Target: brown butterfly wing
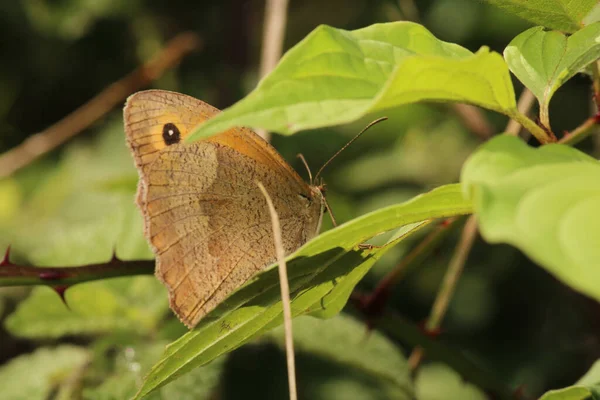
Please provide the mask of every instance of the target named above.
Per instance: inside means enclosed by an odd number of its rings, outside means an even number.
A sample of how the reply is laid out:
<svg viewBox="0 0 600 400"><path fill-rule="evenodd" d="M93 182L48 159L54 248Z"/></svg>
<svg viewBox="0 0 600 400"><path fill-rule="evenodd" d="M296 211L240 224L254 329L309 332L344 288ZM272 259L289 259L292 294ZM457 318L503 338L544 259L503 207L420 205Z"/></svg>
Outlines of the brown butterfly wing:
<svg viewBox="0 0 600 400"><path fill-rule="evenodd" d="M144 216L145 232L156 255L156 274L169 288L171 307L185 324L192 327L228 295L252 276L276 259L268 210L264 198L256 185L257 180L262 182L272 197L281 220L285 251L290 253L317 233L322 210L320 194L303 182L271 146L251 131L238 128L189 145L180 141L196 126L219 111L196 99L176 93L160 91L139 92L130 98L125 109L125 123L128 142L133 152L140 175L138 202ZM170 138L166 127L174 127L181 139L168 145Z"/></svg>

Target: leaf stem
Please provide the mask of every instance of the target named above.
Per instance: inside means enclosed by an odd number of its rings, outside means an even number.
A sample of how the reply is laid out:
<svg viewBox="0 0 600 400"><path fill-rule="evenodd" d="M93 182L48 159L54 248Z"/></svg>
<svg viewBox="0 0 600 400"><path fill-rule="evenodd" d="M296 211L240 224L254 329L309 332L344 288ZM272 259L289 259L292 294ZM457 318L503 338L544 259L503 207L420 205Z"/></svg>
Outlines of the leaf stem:
<svg viewBox="0 0 600 400"><path fill-rule="evenodd" d="M477 234L477 224L475 216L470 216L467 220L461 236L460 241L452 258L439 291L435 300L429 317L425 325L426 332L434 332L438 330L445 315L449 304L463 270L468 255L472 247ZM421 361L423 356L423 349L420 347L414 349L409 358L409 364L413 370L417 368Z"/></svg>
<svg viewBox="0 0 600 400"><path fill-rule="evenodd" d="M520 112L515 110L509 114L509 117L515 120L531 133L540 143L545 144L555 142L557 141L555 136L549 131L547 131L538 125L533 121L525 115Z"/></svg>

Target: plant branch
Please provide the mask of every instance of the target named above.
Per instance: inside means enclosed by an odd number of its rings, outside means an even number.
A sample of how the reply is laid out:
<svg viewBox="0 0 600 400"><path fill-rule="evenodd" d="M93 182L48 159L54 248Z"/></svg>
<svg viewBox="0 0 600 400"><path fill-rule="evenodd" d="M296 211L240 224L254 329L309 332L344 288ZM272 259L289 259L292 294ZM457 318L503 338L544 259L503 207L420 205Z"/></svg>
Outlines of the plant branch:
<svg viewBox="0 0 600 400"><path fill-rule="evenodd" d="M37 267L18 265L14 264L9 261L9 253L8 249L3 259L0 263L0 287L15 286L27 286L42 285L67 287L79 283L117 277L140 275L149 275L154 273L154 268L155 262L150 260L123 261L114 257L106 263L92 264L74 267Z"/></svg>
<svg viewBox="0 0 600 400"><path fill-rule="evenodd" d="M263 194L268 205L271 218L274 243L277 257L283 312L286 356L288 375L288 387L290 400L297 400L297 390L292 326L292 315L290 301L290 293L288 277L280 223L279 218L271 198L263 184L257 181L257 185Z"/></svg>
<svg viewBox="0 0 600 400"><path fill-rule="evenodd" d="M259 74L261 79L274 69L282 55L287 17L288 0L267 0L265 6L263 37L261 59ZM259 129L255 131L266 140L269 140L269 133L265 130Z"/></svg>
<svg viewBox="0 0 600 400"><path fill-rule="evenodd" d="M597 111L600 113L600 69L599 71L600 65L600 61L593 62L591 65L593 80L592 89L593 87L593 95Z"/></svg>
<svg viewBox="0 0 600 400"><path fill-rule="evenodd" d="M467 259L477 234L477 224L475 216L470 216L465 224L459 243L451 260L443 281L434 303L429 317L425 325L425 332L434 332L439 330L442 321L446 313L448 306L453 295ZM423 349L420 347L414 349L409 358L409 364L414 371L421 362L423 355Z"/></svg>
<svg viewBox="0 0 600 400"><path fill-rule="evenodd" d="M486 117L482 110L475 106L468 104L454 103L450 105L452 109L460 119L466 128L477 136L484 140L486 140L492 137L494 133L494 129Z"/></svg>
<svg viewBox="0 0 600 400"><path fill-rule="evenodd" d="M534 103L536 98L532 91L525 87L522 92L517 103L517 109L519 113L527 117ZM505 129L505 133L509 135L518 136L522 126L519 122L511 118L508 123Z"/></svg>
<svg viewBox="0 0 600 400"><path fill-rule="evenodd" d="M44 130L27 138L24 142L0 156L0 178L7 177L35 160L44 154L56 148L88 127L126 99L131 93L148 84L162 75L164 71L172 68L178 64L184 56L200 47L200 40L196 34L187 32L180 34L167 43L165 48L152 59L126 76L106 88L93 98L56 123Z"/></svg>
<svg viewBox="0 0 600 400"><path fill-rule="evenodd" d="M566 145L573 145L580 142L594 132L594 128L600 123L600 112L584 121L581 125L570 132L565 133L565 135L557 142Z"/></svg>
<svg viewBox="0 0 600 400"><path fill-rule="evenodd" d="M553 133L544 129L538 125L533 121L525 115L520 112L515 110L509 116L521 125L531 133L540 143L545 144L550 143L558 141L557 140Z"/></svg>

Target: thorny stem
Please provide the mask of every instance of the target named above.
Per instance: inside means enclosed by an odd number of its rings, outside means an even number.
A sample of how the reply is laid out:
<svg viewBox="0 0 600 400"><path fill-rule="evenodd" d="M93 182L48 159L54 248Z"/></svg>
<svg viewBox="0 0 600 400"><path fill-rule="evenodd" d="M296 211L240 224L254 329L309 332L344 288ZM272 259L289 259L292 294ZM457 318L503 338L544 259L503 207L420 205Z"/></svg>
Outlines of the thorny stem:
<svg viewBox="0 0 600 400"><path fill-rule="evenodd" d="M149 275L154 273L154 260L123 261L114 257L109 261L105 263L92 264L74 267L37 267L18 265L14 264L9 261L9 250L7 250L3 259L0 263L0 287L15 286L23 286L44 285L58 287L67 287L79 283L118 277L138 275Z"/></svg>

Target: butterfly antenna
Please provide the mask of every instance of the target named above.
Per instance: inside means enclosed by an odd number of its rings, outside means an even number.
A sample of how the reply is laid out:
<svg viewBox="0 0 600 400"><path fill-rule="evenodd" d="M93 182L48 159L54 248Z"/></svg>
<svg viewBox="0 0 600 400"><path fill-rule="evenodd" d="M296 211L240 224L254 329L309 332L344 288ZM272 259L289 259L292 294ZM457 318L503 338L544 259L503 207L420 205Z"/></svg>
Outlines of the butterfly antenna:
<svg viewBox="0 0 600 400"><path fill-rule="evenodd" d="M315 177L315 181L316 181L324 169L343 151L348 147L355 141L365 132L370 128L380 122L384 121L388 119L387 117L382 117L375 120L370 123L360 132L335 153L333 156L328 159L318 171Z"/></svg>
<svg viewBox="0 0 600 400"><path fill-rule="evenodd" d="M303 154L300 153L296 155L302 162L304 165L308 173L309 177L309 181L312 186L313 182L313 179L311 171L309 166Z"/></svg>
<svg viewBox="0 0 600 400"><path fill-rule="evenodd" d="M335 227L339 226L338 225L335 218L330 206L329 205L325 196L323 196L323 200L327 209L328 214L329 214L332 221L333 226Z"/></svg>

